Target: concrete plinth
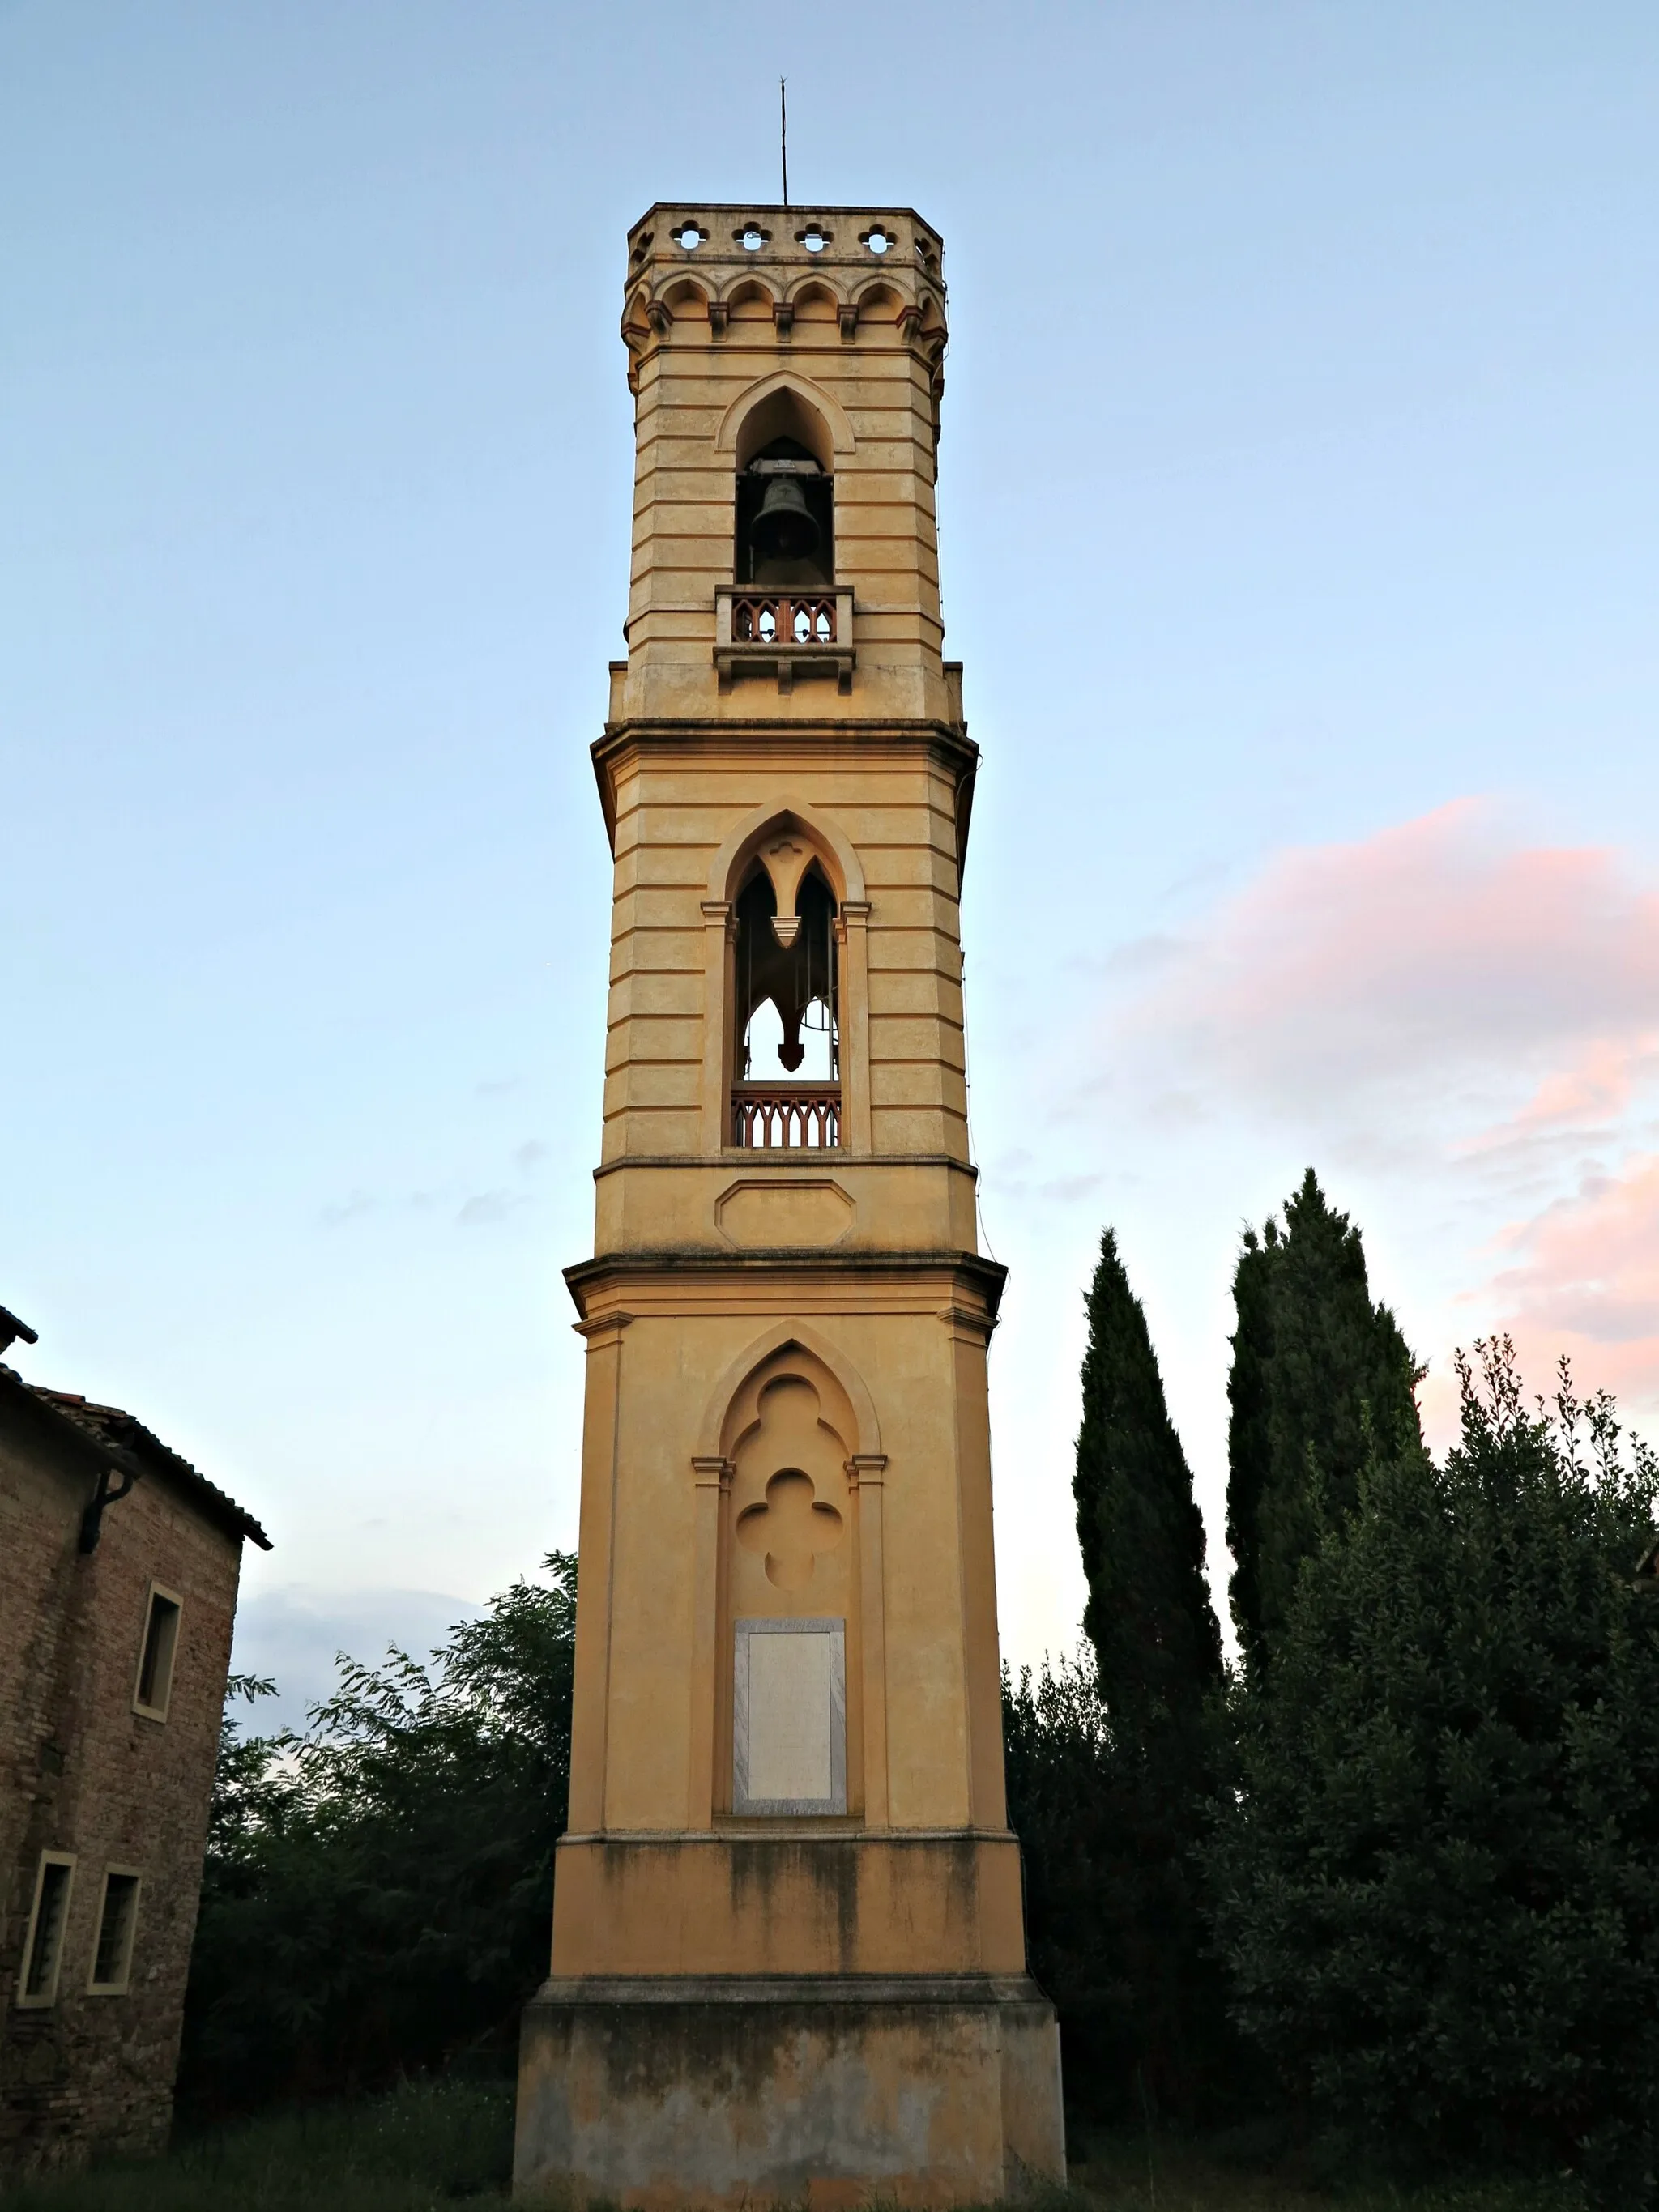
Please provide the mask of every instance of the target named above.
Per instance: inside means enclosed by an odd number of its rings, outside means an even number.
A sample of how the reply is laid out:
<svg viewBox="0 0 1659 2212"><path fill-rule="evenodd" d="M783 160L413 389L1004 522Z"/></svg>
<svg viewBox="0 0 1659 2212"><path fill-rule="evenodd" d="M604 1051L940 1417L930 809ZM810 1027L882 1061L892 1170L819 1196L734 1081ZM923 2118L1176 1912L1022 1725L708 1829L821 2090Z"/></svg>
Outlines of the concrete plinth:
<svg viewBox="0 0 1659 2212"><path fill-rule="evenodd" d="M1029 1976L826 1977L550 1979L526 2009L522 2029L514 2181L518 2203L582 2205L600 2199L642 2212L784 2201L829 2208L884 2199L910 2206L943 2206L1012 2197L1066 2179L1059 2045L1054 2008Z"/></svg>

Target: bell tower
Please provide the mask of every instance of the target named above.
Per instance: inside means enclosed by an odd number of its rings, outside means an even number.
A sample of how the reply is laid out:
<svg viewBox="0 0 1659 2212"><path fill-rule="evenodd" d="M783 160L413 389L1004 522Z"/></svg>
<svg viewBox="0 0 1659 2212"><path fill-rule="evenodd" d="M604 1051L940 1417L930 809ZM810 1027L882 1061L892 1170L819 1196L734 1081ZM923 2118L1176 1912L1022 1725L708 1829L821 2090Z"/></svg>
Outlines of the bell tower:
<svg viewBox="0 0 1659 2212"><path fill-rule="evenodd" d="M556 1869L550 1977L525 2014L516 2154L519 2194L650 2207L763 2201L981 2203L1065 2174L1054 2011L1026 1972L1018 1843L1006 1827L985 1363L1005 1272L979 1253L967 1130L958 908L976 757L963 718L960 665L943 659L933 497L947 325L940 238L909 210L703 206L657 204L629 234L623 328L637 433L628 642L593 762L615 864L604 1116L593 1256L566 1271L586 1354L571 1798Z"/></svg>

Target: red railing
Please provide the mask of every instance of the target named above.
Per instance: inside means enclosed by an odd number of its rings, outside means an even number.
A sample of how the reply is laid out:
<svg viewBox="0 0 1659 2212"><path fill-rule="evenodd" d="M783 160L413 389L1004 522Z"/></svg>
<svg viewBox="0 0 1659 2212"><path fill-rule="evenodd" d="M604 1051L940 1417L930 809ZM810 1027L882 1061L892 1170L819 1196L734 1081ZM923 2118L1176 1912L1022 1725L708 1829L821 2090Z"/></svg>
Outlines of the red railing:
<svg viewBox="0 0 1659 2212"><path fill-rule="evenodd" d="M838 1147L841 1091L836 1084L738 1087L732 1093L732 1143L746 1148Z"/></svg>
<svg viewBox="0 0 1659 2212"><path fill-rule="evenodd" d="M781 642L805 646L834 644L836 637L836 600L833 593L799 598L769 593L734 594L731 608L732 642L771 645Z"/></svg>

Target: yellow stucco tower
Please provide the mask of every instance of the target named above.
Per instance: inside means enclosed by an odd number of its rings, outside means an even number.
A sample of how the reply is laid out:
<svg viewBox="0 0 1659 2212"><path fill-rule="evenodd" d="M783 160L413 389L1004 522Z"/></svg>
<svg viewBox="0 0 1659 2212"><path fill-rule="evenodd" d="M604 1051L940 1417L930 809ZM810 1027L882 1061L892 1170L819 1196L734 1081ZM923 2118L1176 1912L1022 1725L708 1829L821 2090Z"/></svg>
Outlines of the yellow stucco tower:
<svg viewBox="0 0 1659 2212"><path fill-rule="evenodd" d="M516 2160L520 2195L627 2204L985 2201L1065 2172L1054 2012L1026 1972L1018 1844L1006 1824L985 1358L1004 1271L978 1253L967 1126L957 910L976 756L962 717L960 667L942 659L933 495L946 324L939 237L910 210L653 206L630 234L623 331L636 405L636 475L627 660L612 664L610 717L593 757L615 866L604 1130L593 1257L568 1271L587 1357L570 1810L557 1860L550 1978L525 2015Z"/></svg>

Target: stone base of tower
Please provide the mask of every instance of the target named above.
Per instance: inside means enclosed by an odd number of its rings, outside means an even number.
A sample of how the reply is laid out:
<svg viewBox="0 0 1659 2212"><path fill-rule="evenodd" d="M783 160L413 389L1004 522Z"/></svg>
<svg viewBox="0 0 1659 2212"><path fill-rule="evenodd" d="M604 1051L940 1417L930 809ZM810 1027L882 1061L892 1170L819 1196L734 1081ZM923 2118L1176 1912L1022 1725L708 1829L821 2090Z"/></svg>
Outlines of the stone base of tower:
<svg viewBox="0 0 1659 2212"><path fill-rule="evenodd" d="M743 1977L550 1979L526 2009L522 2026L514 2179L517 2203L579 2207L599 2201L642 2211L786 2202L818 2209L864 2204L875 2198L908 2206L946 2206L1012 2198L1066 2180L1059 2041L1054 2008L1028 1976Z"/></svg>

